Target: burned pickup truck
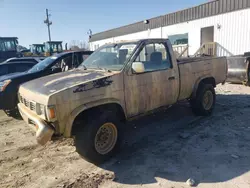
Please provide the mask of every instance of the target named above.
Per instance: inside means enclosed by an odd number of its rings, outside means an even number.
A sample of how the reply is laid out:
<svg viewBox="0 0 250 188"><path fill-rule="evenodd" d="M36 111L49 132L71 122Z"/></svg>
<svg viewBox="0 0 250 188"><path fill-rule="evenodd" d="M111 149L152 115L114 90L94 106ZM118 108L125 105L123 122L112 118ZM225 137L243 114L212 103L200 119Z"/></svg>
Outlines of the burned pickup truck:
<svg viewBox="0 0 250 188"><path fill-rule="evenodd" d="M77 152L87 160L96 163L102 162L114 155L120 143L126 121L133 119L161 107L171 105L180 100L188 99L190 102L193 112L198 115L206 116L211 114L214 108L216 95L214 89L218 83L225 83L227 72L227 65L225 57L215 58L207 57L193 58L189 58L177 61L170 43L168 39L147 39L134 41L108 44L101 47L97 50L79 67L75 70L52 75L34 80L21 85L19 91L19 110L23 118L36 132L36 138L39 144L44 144L50 140L53 135L61 135L74 138Z"/></svg>

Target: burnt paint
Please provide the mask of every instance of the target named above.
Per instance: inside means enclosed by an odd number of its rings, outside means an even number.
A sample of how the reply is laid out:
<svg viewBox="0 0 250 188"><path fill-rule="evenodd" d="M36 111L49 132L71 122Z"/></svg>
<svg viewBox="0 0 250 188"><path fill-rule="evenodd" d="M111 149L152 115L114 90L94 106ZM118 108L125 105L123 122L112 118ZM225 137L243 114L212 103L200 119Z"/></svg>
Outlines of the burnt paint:
<svg viewBox="0 0 250 188"><path fill-rule="evenodd" d="M66 72L65 72L57 74L53 74L49 76L43 77L40 78L27 83L23 85L23 87L29 90L45 95L53 94L54 91L57 91L62 89L65 88L73 86L74 84L80 81L83 82L87 82L91 80L100 78L105 76L105 73L92 71L68 71ZM59 78L65 78L50 84L45 85L47 83L57 79ZM74 77L75 74L80 74L78 73L82 73L83 75L79 77ZM73 76L71 77L67 77L71 75ZM90 74L85 74L85 73L89 73Z"/></svg>
<svg viewBox="0 0 250 188"><path fill-rule="evenodd" d="M87 84L82 84L78 86L74 91L73 89L73 93L75 93L91 90L95 88L98 88L105 87L112 84L113 82L114 81L109 79L111 79L111 76L103 78L102 79L94 80L91 85L86 83Z"/></svg>

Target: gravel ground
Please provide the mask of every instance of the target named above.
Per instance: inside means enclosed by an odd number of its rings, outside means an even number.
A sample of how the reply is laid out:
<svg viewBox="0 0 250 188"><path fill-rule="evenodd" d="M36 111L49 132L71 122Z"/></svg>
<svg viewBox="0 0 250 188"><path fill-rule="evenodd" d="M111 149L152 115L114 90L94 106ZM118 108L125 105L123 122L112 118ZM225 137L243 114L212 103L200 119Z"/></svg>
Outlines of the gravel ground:
<svg viewBox="0 0 250 188"><path fill-rule="evenodd" d="M125 139L121 151L117 156L99 167L82 160L76 152L71 139L60 139L49 143L44 147L36 144L34 134L24 122L8 118L0 111L0 187L29 187L33 188L60 187L70 188L91 187L116 187L122 188L129 187L152 187L181 188L190 187L185 182L190 178L194 179L196 187L209 188L214 187L221 188L250 187L250 123L250 106L249 101L250 87L238 85L225 84L216 88L217 96L216 108L212 116L206 118L193 116L187 103L182 102L170 108L129 123L125 135Z"/></svg>

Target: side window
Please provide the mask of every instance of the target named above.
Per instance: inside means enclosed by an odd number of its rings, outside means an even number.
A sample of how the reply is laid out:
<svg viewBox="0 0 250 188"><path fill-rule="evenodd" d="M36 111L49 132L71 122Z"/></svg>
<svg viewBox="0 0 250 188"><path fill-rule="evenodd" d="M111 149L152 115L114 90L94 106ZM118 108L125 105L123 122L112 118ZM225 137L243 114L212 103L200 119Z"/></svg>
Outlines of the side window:
<svg viewBox="0 0 250 188"><path fill-rule="evenodd" d="M3 65L1 66L0 67L0 76L7 74L8 74L8 67L4 65Z"/></svg>
<svg viewBox="0 0 250 188"><path fill-rule="evenodd" d="M75 68L79 66L83 61L81 54L82 53L76 53L74 54L73 63L73 68Z"/></svg>
<svg viewBox="0 0 250 188"><path fill-rule="evenodd" d="M32 64L18 63L20 64L16 64L15 67L15 72L22 72L26 71L32 67L34 65Z"/></svg>
<svg viewBox="0 0 250 188"><path fill-rule="evenodd" d="M68 54L70 55L65 56L62 58L60 58L52 68L57 68L61 67L62 69L62 71L66 71L72 69L73 65L72 58L72 54Z"/></svg>
<svg viewBox="0 0 250 188"><path fill-rule="evenodd" d="M90 55L88 54L82 54L83 61L82 62L86 60Z"/></svg>
<svg viewBox="0 0 250 188"><path fill-rule="evenodd" d="M56 63L52 66L52 70L54 68L60 68L61 66L62 59L57 60Z"/></svg>
<svg viewBox="0 0 250 188"><path fill-rule="evenodd" d="M167 49L163 43L151 43L153 44L149 44L145 45L136 59L136 62L141 62L144 64L145 70L146 72L172 68L172 65L170 57Z"/></svg>

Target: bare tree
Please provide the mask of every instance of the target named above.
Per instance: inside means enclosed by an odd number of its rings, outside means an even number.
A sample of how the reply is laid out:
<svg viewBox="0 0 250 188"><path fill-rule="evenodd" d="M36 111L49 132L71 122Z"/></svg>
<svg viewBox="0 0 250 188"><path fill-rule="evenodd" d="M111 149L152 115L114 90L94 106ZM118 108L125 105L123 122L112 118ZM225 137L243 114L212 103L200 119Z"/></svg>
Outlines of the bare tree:
<svg viewBox="0 0 250 188"><path fill-rule="evenodd" d="M79 49L84 50L88 50L89 49L88 45L85 41L73 40L70 42L70 49L73 50L81 50Z"/></svg>

